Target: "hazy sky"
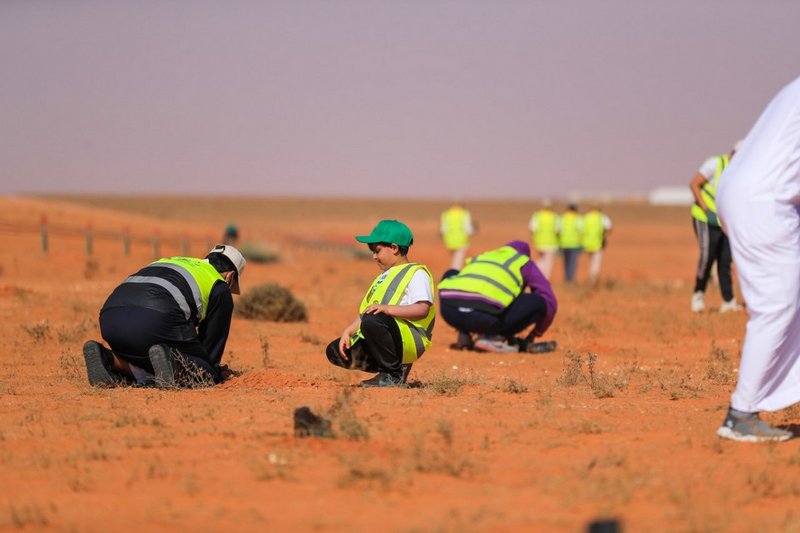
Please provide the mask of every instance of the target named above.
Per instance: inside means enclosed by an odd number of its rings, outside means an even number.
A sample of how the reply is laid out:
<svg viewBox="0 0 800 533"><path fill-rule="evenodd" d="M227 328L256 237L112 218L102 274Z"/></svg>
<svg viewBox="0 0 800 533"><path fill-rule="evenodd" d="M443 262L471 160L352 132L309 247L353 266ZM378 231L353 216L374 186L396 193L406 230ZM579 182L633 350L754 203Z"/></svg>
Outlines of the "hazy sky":
<svg viewBox="0 0 800 533"><path fill-rule="evenodd" d="M391 1L1 0L0 7L0 192L211 193L268 195L461 197L476 198L562 196L575 191L641 195L657 185L686 185L705 156L724 152L749 129L772 95L800 73L800 0L587 0L473 1L399 0Z"/></svg>

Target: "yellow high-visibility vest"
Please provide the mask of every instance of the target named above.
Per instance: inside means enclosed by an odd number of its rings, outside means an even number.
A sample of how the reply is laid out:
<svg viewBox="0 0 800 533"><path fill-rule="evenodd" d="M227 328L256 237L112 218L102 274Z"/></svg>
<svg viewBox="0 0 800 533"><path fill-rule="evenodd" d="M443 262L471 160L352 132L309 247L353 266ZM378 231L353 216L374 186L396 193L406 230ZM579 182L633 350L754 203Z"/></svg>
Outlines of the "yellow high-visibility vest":
<svg viewBox="0 0 800 533"><path fill-rule="evenodd" d="M124 283L146 283L158 285L166 289L173 297L188 320L198 323L204 319L207 312L210 293L215 283L224 279L222 275L210 264L206 260L186 257L173 257L160 259L149 265L136 274L128 277ZM175 283L166 277L154 276L142 271L152 266L164 267L176 272L188 285L191 295L191 299Z"/></svg>
<svg viewBox="0 0 800 533"><path fill-rule="evenodd" d="M451 250L464 248L468 245L469 239L469 235L467 231L467 221L469 217L468 211L458 206L455 206L442 213L441 218L444 242L446 247Z"/></svg>
<svg viewBox="0 0 800 533"><path fill-rule="evenodd" d="M701 188L700 193L703 200L711 212L715 214L717 213L715 198L717 188L720 176L729 163L729 155L717 156L717 167L714 176L711 181L706 182ZM708 223L708 217L706 213L696 201L691 208L691 213L692 217L702 222Z"/></svg>
<svg viewBox="0 0 800 533"><path fill-rule="evenodd" d="M557 231L558 215L550 209L543 209L533 214L531 220L533 226L536 230L533 230L532 239L535 249L540 250L554 250L558 248L558 235Z"/></svg>
<svg viewBox="0 0 800 533"><path fill-rule="evenodd" d="M433 294L432 274L424 265L413 263L408 263L395 266L380 274L373 282L363 298L360 305L359 312L363 314L364 310L371 304L398 305L414 273L420 270L424 270L431 281L431 294ZM430 309L425 317L415 320L411 320L393 317L397 324L401 335L403 348L402 363L414 363L430 346L435 319L435 307L431 301ZM353 338L352 342L356 342L364 337L359 328Z"/></svg>
<svg viewBox="0 0 800 533"><path fill-rule="evenodd" d="M603 223L603 214L597 210L592 210L583 216L583 247L584 251L592 253L602 249L605 229Z"/></svg>
<svg viewBox="0 0 800 533"><path fill-rule="evenodd" d="M582 224L582 219L580 215L573 211L567 211L560 216L560 221L559 244L561 248L581 248Z"/></svg>
<svg viewBox="0 0 800 533"><path fill-rule="evenodd" d="M511 246L504 246L497 249L486 252L468 261L464 268L456 275L447 278L441 281L438 286L439 290L453 290L479 294L496 302L504 308L508 307L521 293L524 287L524 282L521 272L522 267L531 259L527 256L520 253Z"/></svg>

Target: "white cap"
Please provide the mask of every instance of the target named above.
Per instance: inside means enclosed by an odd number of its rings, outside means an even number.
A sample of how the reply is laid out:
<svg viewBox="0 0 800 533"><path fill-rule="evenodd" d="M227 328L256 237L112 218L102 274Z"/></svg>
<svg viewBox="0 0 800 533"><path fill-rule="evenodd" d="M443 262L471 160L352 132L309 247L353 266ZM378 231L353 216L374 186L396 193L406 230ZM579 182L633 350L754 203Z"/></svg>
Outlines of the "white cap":
<svg viewBox="0 0 800 533"><path fill-rule="evenodd" d="M236 248L230 245L218 244L207 254L219 253L227 257L235 267L237 275L231 284L231 292L234 294L240 294L239 279L241 276L245 267L246 261L240 251Z"/></svg>

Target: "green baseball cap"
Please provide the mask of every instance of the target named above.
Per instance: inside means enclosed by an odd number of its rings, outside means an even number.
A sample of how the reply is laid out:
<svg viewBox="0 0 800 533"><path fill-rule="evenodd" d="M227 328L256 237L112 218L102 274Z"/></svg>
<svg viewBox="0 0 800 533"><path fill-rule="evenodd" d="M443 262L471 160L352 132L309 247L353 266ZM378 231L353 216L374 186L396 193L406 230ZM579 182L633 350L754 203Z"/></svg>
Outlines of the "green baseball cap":
<svg viewBox="0 0 800 533"><path fill-rule="evenodd" d="M381 220L373 229L369 235L363 236L356 236L355 239L360 242L369 244L378 243L387 243L396 244L399 246L410 246L413 242L413 235L409 227L397 220Z"/></svg>

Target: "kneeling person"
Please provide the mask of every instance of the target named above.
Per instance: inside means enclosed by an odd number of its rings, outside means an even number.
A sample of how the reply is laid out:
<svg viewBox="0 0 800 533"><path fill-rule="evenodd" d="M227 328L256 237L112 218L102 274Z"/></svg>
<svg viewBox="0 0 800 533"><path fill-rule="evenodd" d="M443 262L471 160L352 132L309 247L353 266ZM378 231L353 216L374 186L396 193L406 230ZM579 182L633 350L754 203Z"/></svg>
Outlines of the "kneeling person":
<svg viewBox="0 0 800 533"><path fill-rule="evenodd" d="M101 309L99 320L101 333L110 349L93 340L84 343L84 353L89 381L92 386L113 386L116 382L128 381L165 387L179 385L216 384L224 378L220 364L229 333L233 309L232 293L239 294L239 279L245 267L245 259L237 249L229 245L217 245L204 259L181 257L164 258L150 264L129 277L112 292Z"/></svg>
<svg viewBox="0 0 800 533"><path fill-rule="evenodd" d="M461 271L451 270L447 271L438 286L441 305L441 313L445 321L459 332L458 340L454 347L460 349L476 349L492 352L512 352L518 350L518 346L508 341L516 334L535 323L532 335L539 338L546 332L553 320L557 310L557 301L550 284L531 258L529 245L522 241L512 241L502 247L489 251L469 260ZM478 338L473 342L472 334L479 334ZM530 292L524 292L527 287Z"/></svg>
<svg viewBox="0 0 800 533"><path fill-rule="evenodd" d="M325 351L330 363L341 367L377 373L374 377L362 382L362 386L403 386L406 382L411 366L430 345L435 315L432 275L424 265L408 262L408 248L413 244L413 234L406 225L396 220L381 220L368 236L356 236L357 241L367 244L378 267L382 272L373 282L361 302L358 317L344 329L340 337L330 343Z"/></svg>

